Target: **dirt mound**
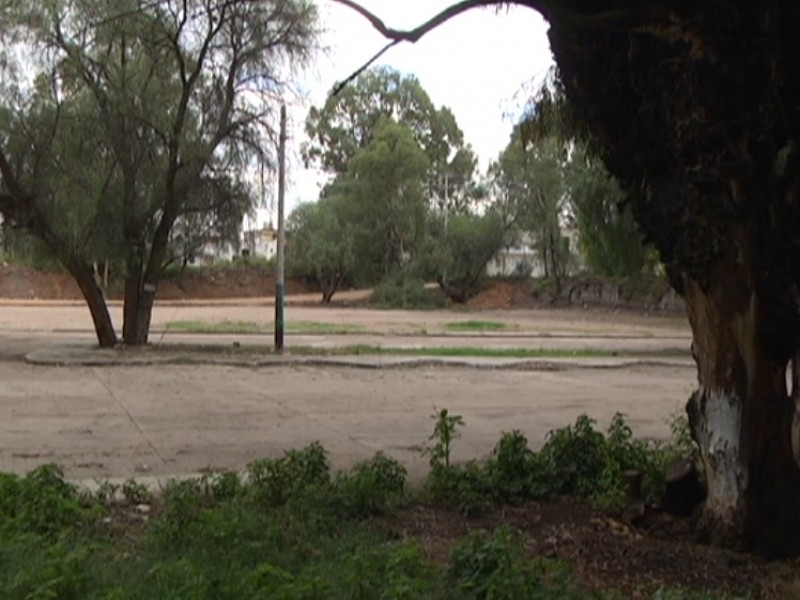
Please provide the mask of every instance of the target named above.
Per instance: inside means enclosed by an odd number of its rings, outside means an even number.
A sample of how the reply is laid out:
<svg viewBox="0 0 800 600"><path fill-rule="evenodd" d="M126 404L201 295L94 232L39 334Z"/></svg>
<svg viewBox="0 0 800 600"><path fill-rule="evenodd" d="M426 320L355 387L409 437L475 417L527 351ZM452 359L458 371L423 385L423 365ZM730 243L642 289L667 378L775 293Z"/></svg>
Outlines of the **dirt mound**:
<svg viewBox="0 0 800 600"><path fill-rule="evenodd" d="M468 307L488 309L521 308L533 306L535 301L532 295L530 281L510 280L497 279L493 281L483 290L467 302Z"/></svg>

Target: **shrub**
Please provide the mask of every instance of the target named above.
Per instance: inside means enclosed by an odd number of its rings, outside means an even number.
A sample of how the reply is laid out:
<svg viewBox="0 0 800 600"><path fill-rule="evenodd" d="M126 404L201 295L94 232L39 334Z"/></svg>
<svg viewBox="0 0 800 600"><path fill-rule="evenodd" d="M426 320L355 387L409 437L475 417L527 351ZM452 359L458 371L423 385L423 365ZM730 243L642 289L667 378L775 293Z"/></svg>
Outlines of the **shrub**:
<svg viewBox="0 0 800 600"><path fill-rule="evenodd" d="M335 486L344 508L349 515L360 517L364 517L372 515L386 513L404 497L406 486L407 471L403 465L382 453L378 453L371 460L356 465L350 472L341 474L336 478Z"/></svg>
<svg viewBox="0 0 800 600"><path fill-rule="evenodd" d="M50 536L58 536L63 530L75 527L92 514L82 506L80 498L75 487L64 481L62 469L54 465L44 465L32 471L22 478L9 474L0 474L0 529Z"/></svg>
<svg viewBox="0 0 800 600"><path fill-rule="evenodd" d="M371 304L384 308L427 309L445 307L448 300L439 288L426 288L423 280L403 273L398 273L389 276L378 284L375 288L370 299Z"/></svg>
<svg viewBox="0 0 800 600"><path fill-rule="evenodd" d="M535 453L529 448L527 439L520 431L515 430L509 433L503 433L500 440L495 447L491 459L487 465L494 492L499 498L506 502L517 502L534 496L532 476L534 468Z"/></svg>
<svg viewBox="0 0 800 600"><path fill-rule="evenodd" d="M271 506L281 506L291 499L299 497L316 487L330 484L330 471L326 450L316 441L300 451L294 450L288 452L278 459L264 459L255 461L249 465L248 470L251 488L260 500Z"/></svg>
<svg viewBox="0 0 800 600"><path fill-rule="evenodd" d="M605 440L603 434L594 430L594 421L585 415L580 415L574 425L554 430L548 434L546 443L532 462L534 467L533 486L536 496L569 495L584 497L591 496L598 488L601 477L605 467Z"/></svg>

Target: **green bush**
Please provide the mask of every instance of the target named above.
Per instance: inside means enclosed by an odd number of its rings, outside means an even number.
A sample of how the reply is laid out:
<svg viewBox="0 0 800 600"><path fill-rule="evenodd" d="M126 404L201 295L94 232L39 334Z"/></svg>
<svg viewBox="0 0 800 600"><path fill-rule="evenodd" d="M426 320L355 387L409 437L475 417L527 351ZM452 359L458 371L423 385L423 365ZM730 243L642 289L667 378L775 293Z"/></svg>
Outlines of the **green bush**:
<svg viewBox="0 0 800 600"><path fill-rule="evenodd" d="M386 513L398 503L405 496L407 469L397 461L379 452L370 460L357 465L347 473L339 474L335 481L335 488L346 512L351 516L362 517Z"/></svg>
<svg viewBox="0 0 800 600"><path fill-rule="evenodd" d="M317 441L300 451L294 450L288 452L278 459L264 459L255 461L249 465L248 470L250 484L253 491L260 500L271 506L281 506L291 499L299 497L315 487L330 484L330 470L326 451Z"/></svg>
<svg viewBox="0 0 800 600"><path fill-rule="evenodd" d="M527 439L518 429L508 433L504 433L496 446L487 467L495 495L505 502L514 503L535 496L532 477L534 470L535 453L529 448Z"/></svg>
<svg viewBox="0 0 800 600"><path fill-rule="evenodd" d="M433 502L454 507L466 514L478 513L497 503L514 503L532 499L544 499L556 496L569 496L593 499L600 508L612 511L624 510L628 501L625 477L626 471L636 471L642 474L642 492L644 501L655 502L662 497L664 486L664 474L668 464L677 457L687 455L685 436L665 445L635 438L623 415L615 415L606 434L596 430L594 421L582 414L573 425L551 431L540 452L532 452L524 435L518 431L503 434L490 459L483 465L473 462L463 466L451 465L449 461L452 443L459 435L458 429L464 424L460 416L452 416L444 409L435 415L437 421L431 439L435 443L424 452L429 458L432 467L424 488ZM673 431L681 432L679 423L673 426Z"/></svg>
<svg viewBox="0 0 800 600"><path fill-rule="evenodd" d="M426 309L441 308L447 305L447 298L439 288L426 288L423 280L404 273L398 273L389 276L378 284L374 289L369 303L384 308Z"/></svg>
<svg viewBox="0 0 800 600"><path fill-rule="evenodd" d="M64 530L72 528L87 520L93 513L82 506L80 497L75 487L64 481L61 469L54 465L44 465L32 471L22 478L9 474L0 474L0 531L11 532L21 532L54 537L60 535Z"/></svg>

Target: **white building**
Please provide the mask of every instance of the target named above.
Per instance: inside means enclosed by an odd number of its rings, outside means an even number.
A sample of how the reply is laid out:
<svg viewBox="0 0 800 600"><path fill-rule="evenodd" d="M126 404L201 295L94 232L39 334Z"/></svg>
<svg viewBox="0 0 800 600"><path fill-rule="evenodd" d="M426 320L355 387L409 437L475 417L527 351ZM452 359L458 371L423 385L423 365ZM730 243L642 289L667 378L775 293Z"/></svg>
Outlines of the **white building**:
<svg viewBox="0 0 800 600"><path fill-rule="evenodd" d="M277 253L277 231L269 224L260 229L251 230L243 232L242 255L246 256L262 258L269 260L273 259Z"/></svg>

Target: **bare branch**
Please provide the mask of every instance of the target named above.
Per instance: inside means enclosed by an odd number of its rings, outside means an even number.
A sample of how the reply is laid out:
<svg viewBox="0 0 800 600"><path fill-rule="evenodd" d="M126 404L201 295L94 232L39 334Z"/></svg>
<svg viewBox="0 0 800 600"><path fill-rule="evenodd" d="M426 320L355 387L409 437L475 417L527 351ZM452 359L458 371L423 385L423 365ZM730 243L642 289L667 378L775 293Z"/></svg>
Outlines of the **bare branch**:
<svg viewBox="0 0 800 600"><path fill-rule="evenodd" d="M522 6L536 10L554 27L566 27L578 31L630 32L649 35L671 42L695 42L695 36L684 20L675 12L660 4L640 3L604 12L585 14L563 7L559 0L463 0L450 6L420 25L411 30L400 30L388 27L383 20L353 0L331 0L355 11L366 19L377 31L391 42L349 77L335 86L332 95L336 95L349 83L364 71L389 49L401 42L415 43L425 35L451 19L472 9L512 5Z"/></svg>
<svg viewBox="0 0 800 600"><path fill-rule="evenodd" d="M456 16L474 8L501 4L501 0L464 0L448 7L421 25L411 30L404 31L390 28L378 17L357 3L351 0L332 0L335 2L344 5L360 14L370 22L377 31L387 38L396 42L405 41L415 43L426 34ZM521 4L529 4L526 2L517 2Z"/></svg>
<svg viewBox="0 0 800 600"><path fill-rule="evenodd" d="M332 92L332 96L336 96L350 83L360 75L385 53L390 49L401 42L403 40L394 40L388 44L363 65L344 80L336 84Z"/></svg>

